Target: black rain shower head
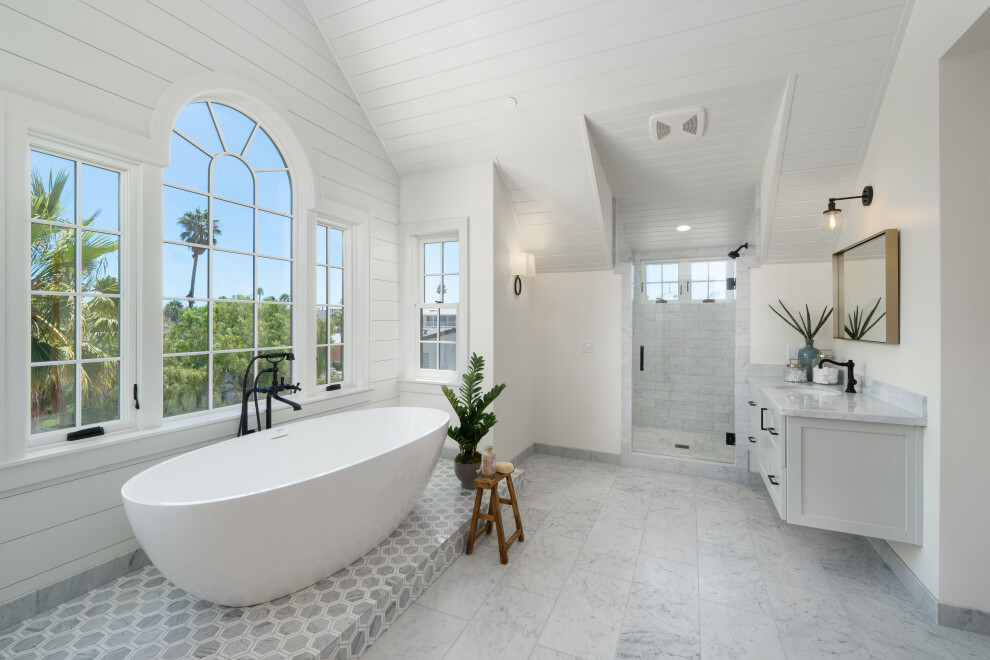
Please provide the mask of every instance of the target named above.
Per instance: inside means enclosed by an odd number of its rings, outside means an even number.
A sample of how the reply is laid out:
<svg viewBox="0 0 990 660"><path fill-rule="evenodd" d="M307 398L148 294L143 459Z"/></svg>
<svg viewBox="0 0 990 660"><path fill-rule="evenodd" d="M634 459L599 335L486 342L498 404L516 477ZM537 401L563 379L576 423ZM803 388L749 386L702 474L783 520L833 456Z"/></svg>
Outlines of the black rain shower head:
<svg viewBox="0 0 990 660"><path fill-rule="evenodd" d="M728 252L728 256L734 260L740 257L740 250L744 249L748 249L748 242L740 246L735 250Z"/></svg>

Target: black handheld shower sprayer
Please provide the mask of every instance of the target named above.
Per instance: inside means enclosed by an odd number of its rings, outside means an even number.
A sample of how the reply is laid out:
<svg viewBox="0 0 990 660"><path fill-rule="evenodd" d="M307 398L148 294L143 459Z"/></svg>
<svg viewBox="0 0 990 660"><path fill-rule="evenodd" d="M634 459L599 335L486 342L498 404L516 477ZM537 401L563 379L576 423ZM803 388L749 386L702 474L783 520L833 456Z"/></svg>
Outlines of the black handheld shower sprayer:
<svg viewBox="0 0 990 660"><path fill-rule="evenodd" d="M741 256L739 251L743 249L749 249L748 242L740 246L734 250L729 252L727 256L734 260Z"/></svg>

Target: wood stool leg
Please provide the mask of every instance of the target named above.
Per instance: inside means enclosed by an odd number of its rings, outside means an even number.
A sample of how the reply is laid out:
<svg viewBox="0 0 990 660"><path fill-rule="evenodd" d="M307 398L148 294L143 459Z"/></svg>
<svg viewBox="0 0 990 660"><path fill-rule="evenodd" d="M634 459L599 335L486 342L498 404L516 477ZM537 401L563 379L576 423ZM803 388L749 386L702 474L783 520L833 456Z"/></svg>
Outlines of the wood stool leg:
<svg viewBox="0 0 990 660"><path fill-rule="evenodd" d="M519 533L518 540L523 543L524 539L524 536L522 523L512 479L511 474L507 476L507 486L511 501L516 527Z"/></svg>
<svg viewBox="0 0 990 660"><path fill-rule="evenodd" d="M497 532L497 537L499 549L500 561L503 565L508 563L508 554L507 556L508 547L506 543L503 523L501 515L501 504L499 501L498 487L497 484L492 488L490 497L494 505L494 513L495 525Z"/></svg>
<svg viewBox="0 0 990 660"><path fill-rule="evenodd" d="M485 527L485 534L490 535L492 531L494 517L497 510L497 494L494 488L492 489L490 495L489 507L488 514L490 518ZM482 492L480 488L478 492Z"/></svg>
<svg viewBox="0 0 990 660"><path fill-rule="evenodd" d="M477 525L483 490L484 489L478 488L476 490L476 495L470 527L466 552L467 556L472 554L474 542L477 534Z"/></svg>

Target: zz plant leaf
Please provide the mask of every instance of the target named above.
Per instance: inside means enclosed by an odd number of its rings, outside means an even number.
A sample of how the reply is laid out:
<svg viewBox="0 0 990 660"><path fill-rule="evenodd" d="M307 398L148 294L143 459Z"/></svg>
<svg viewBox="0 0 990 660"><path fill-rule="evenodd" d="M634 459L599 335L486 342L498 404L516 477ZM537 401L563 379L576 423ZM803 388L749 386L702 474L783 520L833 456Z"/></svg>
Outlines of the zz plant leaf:
<svg viewBox="0 0 990 660"><path fill-rule="evenodd" d="M505 390L506 384L495 385L488 393L482 394L482 387L484 363L484 358L473 352L469 364L469 369L462 377L462 382L457 393L445 385L441 389L459 418L460 426L448 428L448 436L456 441L461 451L455 458L455 462L469 464L480 463L482 455L475 450L482 439L497 422L494 412L485 412L486 408Z"/></svg>

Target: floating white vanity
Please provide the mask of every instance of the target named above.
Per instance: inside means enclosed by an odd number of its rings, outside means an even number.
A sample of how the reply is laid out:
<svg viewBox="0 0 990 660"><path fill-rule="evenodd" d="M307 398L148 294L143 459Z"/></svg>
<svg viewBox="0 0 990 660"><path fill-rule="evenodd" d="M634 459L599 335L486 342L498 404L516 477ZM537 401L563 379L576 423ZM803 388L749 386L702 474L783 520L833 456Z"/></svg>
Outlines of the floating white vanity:
<svg viewBox="0 0 990 660"><path fill-rule="evenodd" d="M916 544L922 541L922 428L928 419L865 394L845 394L842 386L785 383L781 379L751 376L749 389L750 431L748 440L755 458L753 469L758 469L781 518L789 523Z"/></svg>

